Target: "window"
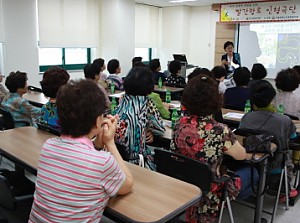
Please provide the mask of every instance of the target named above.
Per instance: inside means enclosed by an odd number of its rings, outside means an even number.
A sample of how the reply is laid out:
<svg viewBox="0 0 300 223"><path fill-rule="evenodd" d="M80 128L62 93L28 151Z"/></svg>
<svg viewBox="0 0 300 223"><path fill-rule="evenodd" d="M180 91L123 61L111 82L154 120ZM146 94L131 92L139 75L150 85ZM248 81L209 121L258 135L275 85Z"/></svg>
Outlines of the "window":
<svg viewBox="0 0 300 223"><path fill-rule="evenodd" d="M143 58L143 62L147 64L154 58L157 58L157 49L155 48L135 48L135 56L139 56Z"/></svg>
<svg viewBox="0 0 300 223"><path fill-rule="evenodd" d="M67 70L74 70L83 69L85 65L91 62L91 49L89 48L39 48L39 58L40 72L44 72L45 71L51 66L60 66Z"/></svg>

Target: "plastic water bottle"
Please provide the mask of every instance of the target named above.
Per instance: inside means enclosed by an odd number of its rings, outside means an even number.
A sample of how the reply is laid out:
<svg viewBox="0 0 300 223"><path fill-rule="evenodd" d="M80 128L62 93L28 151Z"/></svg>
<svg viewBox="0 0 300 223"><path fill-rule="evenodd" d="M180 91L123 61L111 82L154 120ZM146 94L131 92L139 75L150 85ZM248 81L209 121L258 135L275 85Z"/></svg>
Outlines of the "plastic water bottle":
<svg viewBox="0 0 300 223"><path fill-rule="evenodd" d="M115 110L117 106L117 103L116 98L113 97L112 100L110 107L111 111L111 114L114 115L115 114Z"/></svg>
<svg viewBox="0 0 300 223"><path fill-rule="evenodd" d="M171 125L173 129L175 125L175 124L179 117L177 110L177 109L174 108L172 112L171 119Z"/></svg>
<svg viewBox="0 0 300 223"><path fill-rule="evenodd" d="M250 100L247 100L244 108L244 112L246 113L251 112L251 105Z"/></svg>
<svg viewBox="0 0 300 223"><path fill-rule="evenodd" d="M113 81L112 80L110 86L111 94L114 94L115 92L115 86Z"/></svg>
<svg viewBox="0 0 300 223"><path fill-rule="evenodd" d="M285 111L285 109L283 105L281 104L279 104L277 108L277 112L280 114L284 115Z"/></svg>
<svg viewBox="0 0 300 223"><path fill-rule="evenodd" d="M167 90L166 93L165 102L167 103L171 103L171 94L170 90Z"/></svg>
<svg viewBox="0 0 300 223"><path fill-rule="evenodd" d="M160 76L158 82L158 87L161 88L162 88L162 78Z"/></svg>

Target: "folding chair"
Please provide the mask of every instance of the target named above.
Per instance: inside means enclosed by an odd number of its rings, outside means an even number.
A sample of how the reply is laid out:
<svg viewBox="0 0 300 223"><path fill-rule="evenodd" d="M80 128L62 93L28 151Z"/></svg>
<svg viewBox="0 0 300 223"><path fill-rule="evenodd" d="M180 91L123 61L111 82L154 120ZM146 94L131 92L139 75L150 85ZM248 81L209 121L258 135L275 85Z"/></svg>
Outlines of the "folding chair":
<svg viewBox="0 0 300 223"><path fill-rule="evenodd" d="M280 175L279 183L278 187L275 192L276 194L275 202L274 203L272 212L263 211L272 216L271 221L271 223L274 222L276 215L278 204L279 198L281 193L281 189L284 182L284 193L286 197L286 210L290 209L289 208L289 197L288 180L287 161L289 157L289 150L290 149L286 148L284 149L278 150L275 152L279 154L278 155L282 156L282 161ZM270 135L269 133L258 130L244 129L237 129L234 134L244 136L246 137L252 135L265 134ZM278 145L278 142L274 142L274 143ZM270 188L270 184L266 186ZM273 138L276 140L276 137Z"/></svg>
<svg viewBox="0 0 300 223"><path fill-rule="evenodd" d="M157 172L164 174L195 185L199 187L202 191L202 195L206 194L210 191L212 182L219 184L225 182L224 188L222 196L222 204L218 223L222 221L223 210L226 202L229 213L231 223L235 223L234 222L231 205L228 193L226 187L227 183L230 178L228 177L215 178L212 173L210 165L190 158L188 157L177 154L170 151L159 149L155 149L155 160L157 167Z"/></svg>

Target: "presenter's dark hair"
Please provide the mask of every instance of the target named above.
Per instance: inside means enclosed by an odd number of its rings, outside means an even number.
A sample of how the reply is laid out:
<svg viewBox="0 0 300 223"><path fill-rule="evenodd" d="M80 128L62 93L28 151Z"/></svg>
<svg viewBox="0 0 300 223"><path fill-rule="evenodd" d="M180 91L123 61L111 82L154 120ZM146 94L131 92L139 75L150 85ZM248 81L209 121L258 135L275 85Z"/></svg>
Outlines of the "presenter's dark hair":
<svg viewBox="0 0 300 223"><path fill-rule="evenodd" d="M214 114L219 111L222 106L222 100L223 102L222 94L220 94L218 88L218 84L215 80L211 78L206 75L200 74L192 79L187 85L184 90L182 98L182 104L187 110L192 115L209 115Z"/></svg>
<svg viewBox="0 0 300 223"><path fill-rule="evenodd" d="M99 74L101 69L104 65L105 61L105 60L101 58L98 58L94 60L93 63L95 65L98 72Z"/></svg>
<svg viewBox="0 0 300 223"><path fill-rule="evenodd" d="M24 88L28 79L27 77L27 73L19 71L15 71L17 72L11 72L6 79L5 84L8 89L10 92L11 93L16 93L18 88Z"/></svg>
<svg viewBox="0 0 300 223"><path fill-rule="evenodd" d="M73 137L80 137L88 134L96 125L96 121L98 117L105 113L106 107L106 101L104 95L98 86L95 82L91 80L86 79L84 80L78 80L76 81L72 80L68 83L64 85L59 89L56 100L58 116L60 121L61 127L61 135L67 135Z"/></svg>
<svg viewBox="0 0 300 223"><path fill-rule="evenodd" d="M272 85L267 81L265 80L258 80L255 85L252 86L250 92L250 98L251 102L259 108L267 107L272 101L276 94L276 92Z"/></svg>
<svg viewBox="0 0 300 223"><path fill-rule="evenodd" d="M149 67L152 72L155 72L161 65L159 59L152 59L149 64Z"/></svg>
<svg viewBox="0 0 300 223"><path fill-rule="evenodd" d="M234 43L230 41L226 41L224 44L224 49L225 51L227 47L230 46L234 47Z"/></svg>
<svg viewBox="0 0 300 223"><path fill-rule="evenodd" d="M227 73L226 69L222 66L215 66L212 70L211 72L213 77L213 78L218 79L224 77L226 77Z"/></svg>
<svg viewBox="0 0 300 223"><path fill-rule="evenodd" d="M298 88L299 84L299 78L297 73L295 69L289 68L287 69L281 70L277 75L275 80L275 84L277 88L283 91L291 92Z"/></svg>
<svg viewBox="0 0 300 223"><path fill-rule="evenodd" d="M267 71L263 65L264 64L258 63L254 63L256 64L253 64L251 71L251 75L252 79L259 80L265 78L267 75Z"/></svg>
<svg viewBox="0 0 300 223"><path fill-rule="evenodd" d="M113 59L109 61L107 65L107 69L110 74L115 74L117 69L119 68L120 64L118 60L117 59Z"/></svg>
<svg viewBox="0 0 300 223"><path fill-rule="evenodd" d="M181 62L177 60L174 60L170 62L168 66L168 68L171 74L177 74L179 70L180 72L181 68Z"/></svg>
<svg viewBox="0 0 300 223"><path fill-rule="evenodd" d="M54 67L50 67L47 71L44 72L42 81L40 83L42 88L42 92L48 97L52 98L56 98L57 93L60 87L68 82L70 76L66 70L62 68L57 66L52 66Z"/></svg>
<svg viewBox="0 0 300 223"><path fill-rule="evenodd" d="M100 71L101 70L98 70L96 65L94 64L87 64L84 68L84 74L86 79L96 80L95 79L97 74L98 76Z"/></svg>
<svg viewBox="0 0 300 223"><path fill-rule="evenodd" d="M237 86L247 86L249 81L250 81L250 78L251 74L248 68L246 67L240 67L236 69L235 70L233 76L233 78Z"/></svg>
<svg viewBox="0 0 300 223"><path fill-rule="evenodd" d="M129 72L125 79L123 84L126 94L132 95L136 95L145 96L149 94L153 91L154 87L154 82L152 76L152 74L149 68L143 67L133 67Z"/></svg>

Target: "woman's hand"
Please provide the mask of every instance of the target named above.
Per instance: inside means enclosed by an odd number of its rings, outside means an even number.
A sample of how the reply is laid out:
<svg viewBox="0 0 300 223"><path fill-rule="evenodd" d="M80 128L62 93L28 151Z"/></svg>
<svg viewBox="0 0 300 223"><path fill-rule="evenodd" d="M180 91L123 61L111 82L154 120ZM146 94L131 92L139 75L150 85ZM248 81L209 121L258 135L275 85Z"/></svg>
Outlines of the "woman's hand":
<svg viewBox="0 0 300 223"><path fill-rule="evenodd" d="M148 130L146 134L146 143L152 143L154 138L154 137L151 131Z"/></svg>
<svg viewBox="0 0 300 223"><path fill-rule="evenodd" d="M98 135L97 134L97 139L99 135L99 137L102 138L102 140L105 146L106 145L108 147L107 145L113 143L114 145L114 136L116 131L117 125L117 123L119 119L118 115L112 116L113 115L109 115L103 120L102 125L102 130ZM101 136L101 132L102 132L102 137Z"/></svg>
<svg viewBox="0 0 300 223"><path fill-rule="evenodd" d="M224 60L221 61L222 65L223 66L228 65L228 61L224 59Z"/></svg>

